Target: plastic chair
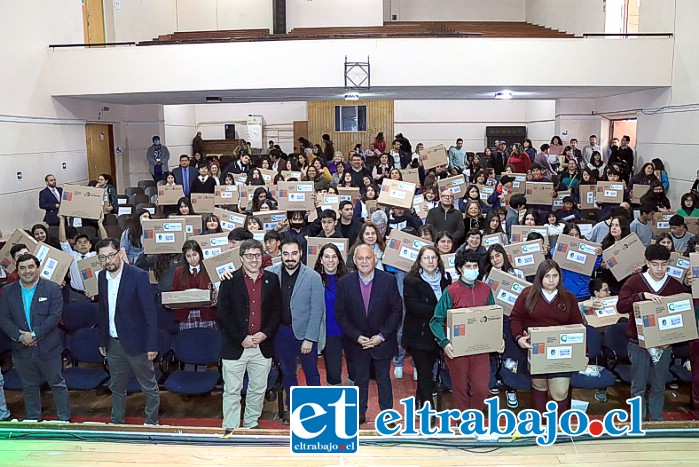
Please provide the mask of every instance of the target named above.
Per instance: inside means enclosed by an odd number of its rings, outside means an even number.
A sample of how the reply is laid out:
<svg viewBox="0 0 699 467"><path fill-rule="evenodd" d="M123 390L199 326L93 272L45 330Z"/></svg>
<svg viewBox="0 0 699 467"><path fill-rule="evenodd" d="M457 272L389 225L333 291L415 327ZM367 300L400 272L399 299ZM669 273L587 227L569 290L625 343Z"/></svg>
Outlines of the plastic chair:
<svg viewBox="0 0 699 467"><path fill-rule="evenodd" d="M78 227L77 230L78 233L88 235L88 237L92 240L96 238L97 238L97 230L94 226L90 225L83 225L85 226Z"/></svg>
<svg viewBox="0 0 699 467"><path fill-rule="evenodd" d="M139 193L141 194L134 194L129 196L129 203L135 205L137 210L138 204L143 203L149 203L150 201L150 196L147 195L143 193Z"/></svg>
<svg viewBox="0 0 699 467"><path fill-rule="evenodd" d="M607 362L606 368L616 375L619 379L625 383L630 384L631 380L631 365L627 348L629 342L625 334L627 321L621 321L605 329L605 343L602 350Z"/></svg>
<svg viewBox="0 0 699 467"><path fill-rule="evenodd" d="M109 213L111 214L106 214L104 218L103 224L105 227L112 226L117 226L118 224L118 216L113 213Z"/></svg>
<svg viewBox="0 0 699 467"><path fill-rule="evenodd" d="M154 204L149 202L150 200L146 202L138 203L136 206L136 211L140 210L141 209L145 209L149 211L151 215L154 215L158 207Z"/></svg>
<svg viewBox="0 0 699 467"><path fill-rule="evenodd" d="M137 182L137 186L145 190L148 187L155 187L157 183L153 180L140 180Z"/></svg>
<svg viewBox="0 0 699 467"><path fill-rule="evenodd" d="M118 215L117 223L119 227L122 231L127 229L131 218L131 215L127 214L123 214L119 216Z"/></svg>
<svg viewBox="0 0 699 467"><path fill-rule="evenodd" d="M219 363L221 343L221 336L220 331L213 329L188 329L180 332L175 339L173 346L174 359L182 364L201 365L206 366ZM183 395L191 395L208 394L215 388L220 378L220 371L198 371L194 370L176 370L169 375L163 384L164 388L171 392Z"/></svg>
<svg viewBox="0 0 699 467"><path fill-rule="evenodd" d="M150 186L144 187L144 194L150 197L154 196L152 195L157 195L158 191L158 187L154 185Z"/></svg>
<svg viewBox="0 0 699 467"><path fill-rule="evenodd" d="M73 332L81 329L92 328L97 326L99 320L98 309L98 304L90 302L71 302L64 306L62 318L62 326L66 332Z"/></svg>
<svg viewBox="0 0 699 467"><path fill-rule="evenodd" d="M72 362L72 367L63 369L63 373L68 389L73 390L90 390L95 389L103 385L110 376L105 369L105 358L100 354L98 349L100 345L100 331L97 327L88 329L78 329L70 339L68 348L69 356ZM95 365L101 365L101 367L83 367L77 366L81 363L85 363Z"/></svg>

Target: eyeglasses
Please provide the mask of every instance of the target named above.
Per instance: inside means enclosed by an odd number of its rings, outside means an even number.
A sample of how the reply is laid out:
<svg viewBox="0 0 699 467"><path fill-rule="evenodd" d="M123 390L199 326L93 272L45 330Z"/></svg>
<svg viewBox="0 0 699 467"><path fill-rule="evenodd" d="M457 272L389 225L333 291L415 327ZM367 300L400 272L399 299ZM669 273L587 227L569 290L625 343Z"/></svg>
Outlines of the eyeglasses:
<svg viewBox="0 0 699 467"><path fill-rule="evenodd" d="M455 197L454 196L448 195L441 195L441 198L447 199L451 199Z"/></svg>
<svg viewBox="0 0 699 467"><path fill-rule="evenodd" d="M119 252L115 252L108 255L98 255L98 259L101 263L105 263L107 260L111 261L115 259L118 256Z"/></svg>
<svg viewBox="0 0 699 467"><path fill-rule="evenodd" d="M256 254L251 253L247 253L247 254L240 255L249 260L255 259L259 259L263 256L262 255L261 253L254 253Z"/></svg>
<svg viewBox="0 0 699 467"><path fill-rule="evenodd" d="M423 256L422 259L428 262L435 261L437 260L437 257L435 256Z"/></svg>

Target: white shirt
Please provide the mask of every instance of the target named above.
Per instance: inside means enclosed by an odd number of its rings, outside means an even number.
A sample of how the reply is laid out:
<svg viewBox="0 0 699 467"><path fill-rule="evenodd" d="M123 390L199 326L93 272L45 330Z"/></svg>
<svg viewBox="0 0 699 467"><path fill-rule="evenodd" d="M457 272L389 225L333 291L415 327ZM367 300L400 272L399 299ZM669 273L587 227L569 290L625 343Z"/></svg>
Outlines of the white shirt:
<svg viewBox="0 0 699 467"><path fill-rule="evenodd" d="M92 251L83 255L74 250L73 249L68 242L60 242L61 250L66 253L72 256L74 260L70 265L71 287L80 291L84 291L85 287L78 266L77 262L85 258L96 256L96 253Z"/></svg>
<svg viewBox="0 0 699 467"><path fill-rule="evenodd" d="M644 272L643 275L644 278L656 294L660 291L667 281L669 276L666 273L661 281L656 281L648 272Z"/></svg>
<svg viewBox="0 0 699 467"><path fill-rule="evenodd" d="M118 338L115 321L117 298L118 293L124 267L122 263L122 267L116 277L112 277L111 273L105 270L108 288L107 298L108 302L109 322L109 334L111 337Z"/></svg>
<svg viewBox="0 0 699 467"><path fill-rule="evenodd" d="M190 264L189 269L191 275L195 275L198 274L200 266L191 266Z"/></svg>
<svg viewBox="0 0 699 467"><path fill-rule="evenodd" d="M556 297L558 292L559 291L555 290L551 292L545 291L547 290L542 289L542 293L545 299L550 303L552 303Z"/></svg>

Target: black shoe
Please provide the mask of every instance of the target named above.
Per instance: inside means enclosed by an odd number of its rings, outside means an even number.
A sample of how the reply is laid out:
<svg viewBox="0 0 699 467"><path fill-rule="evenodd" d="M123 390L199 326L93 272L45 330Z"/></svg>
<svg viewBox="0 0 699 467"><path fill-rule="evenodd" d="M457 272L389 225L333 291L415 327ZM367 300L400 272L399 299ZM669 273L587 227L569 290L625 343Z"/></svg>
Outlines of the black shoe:
<svg viewBox="0 0 699 467"><path fill-rule="evenodd" d="M0 422L7 422L12 420L13 418L11 414L1 419L0 418Z"/></svg>
<svg viewBox="0 0 699 467"><path fill-rule="evenodd" d="M225 429L224 436L223 434L223 439L227 439L233 436L234 432L234 430L232 429Z"/></svg>
<svg viewBox="0 0 699 467"><path fill-rule="evenodd" d="M277 399L277 395L275 391L274 390L270 390L266 392L265 397L266 401L271 402L276 401Z"/></svg>
<svg viewBox="0 0 699 467"><path fill-rule="evenodd" d="M361 415L359 418L359 425L366 423L367 419L366 420L366 415Z"/></svg>
<svg viewBox="0 0 699 467"><path fill-rule="evenodd" d="M285 411L283 414L282 419L282 423L285 425L289 425L290 423L290 415L288 411Z"/></svg>
<svg viewBox="0 0 699 467"><path fill-rule="evenodd" d="M247 429L254 430L258 430L263 428L258 424L254 424L256 425L250 427L246 427Z"/></svg>

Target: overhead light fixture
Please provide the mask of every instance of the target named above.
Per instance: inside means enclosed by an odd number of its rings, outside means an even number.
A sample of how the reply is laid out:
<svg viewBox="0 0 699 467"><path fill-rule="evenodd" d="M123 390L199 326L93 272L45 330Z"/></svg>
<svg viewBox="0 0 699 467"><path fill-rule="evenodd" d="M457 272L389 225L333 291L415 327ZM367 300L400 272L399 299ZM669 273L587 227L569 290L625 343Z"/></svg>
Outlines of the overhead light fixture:
<svg viewBox="0 0 699 467"><path fill-rule="evenodd" d="M496 100L497 99L512 99L512 93L509 91L505 91L507 90L504 91L496 92L494 96Z"/></svg>
<svg viewBox="0 0 699 467"><path fill-rule="evenodd" d="M223 98L218 96L210 96L206 97L206 102L209 103L221 103L223 102Z"/></svg>

